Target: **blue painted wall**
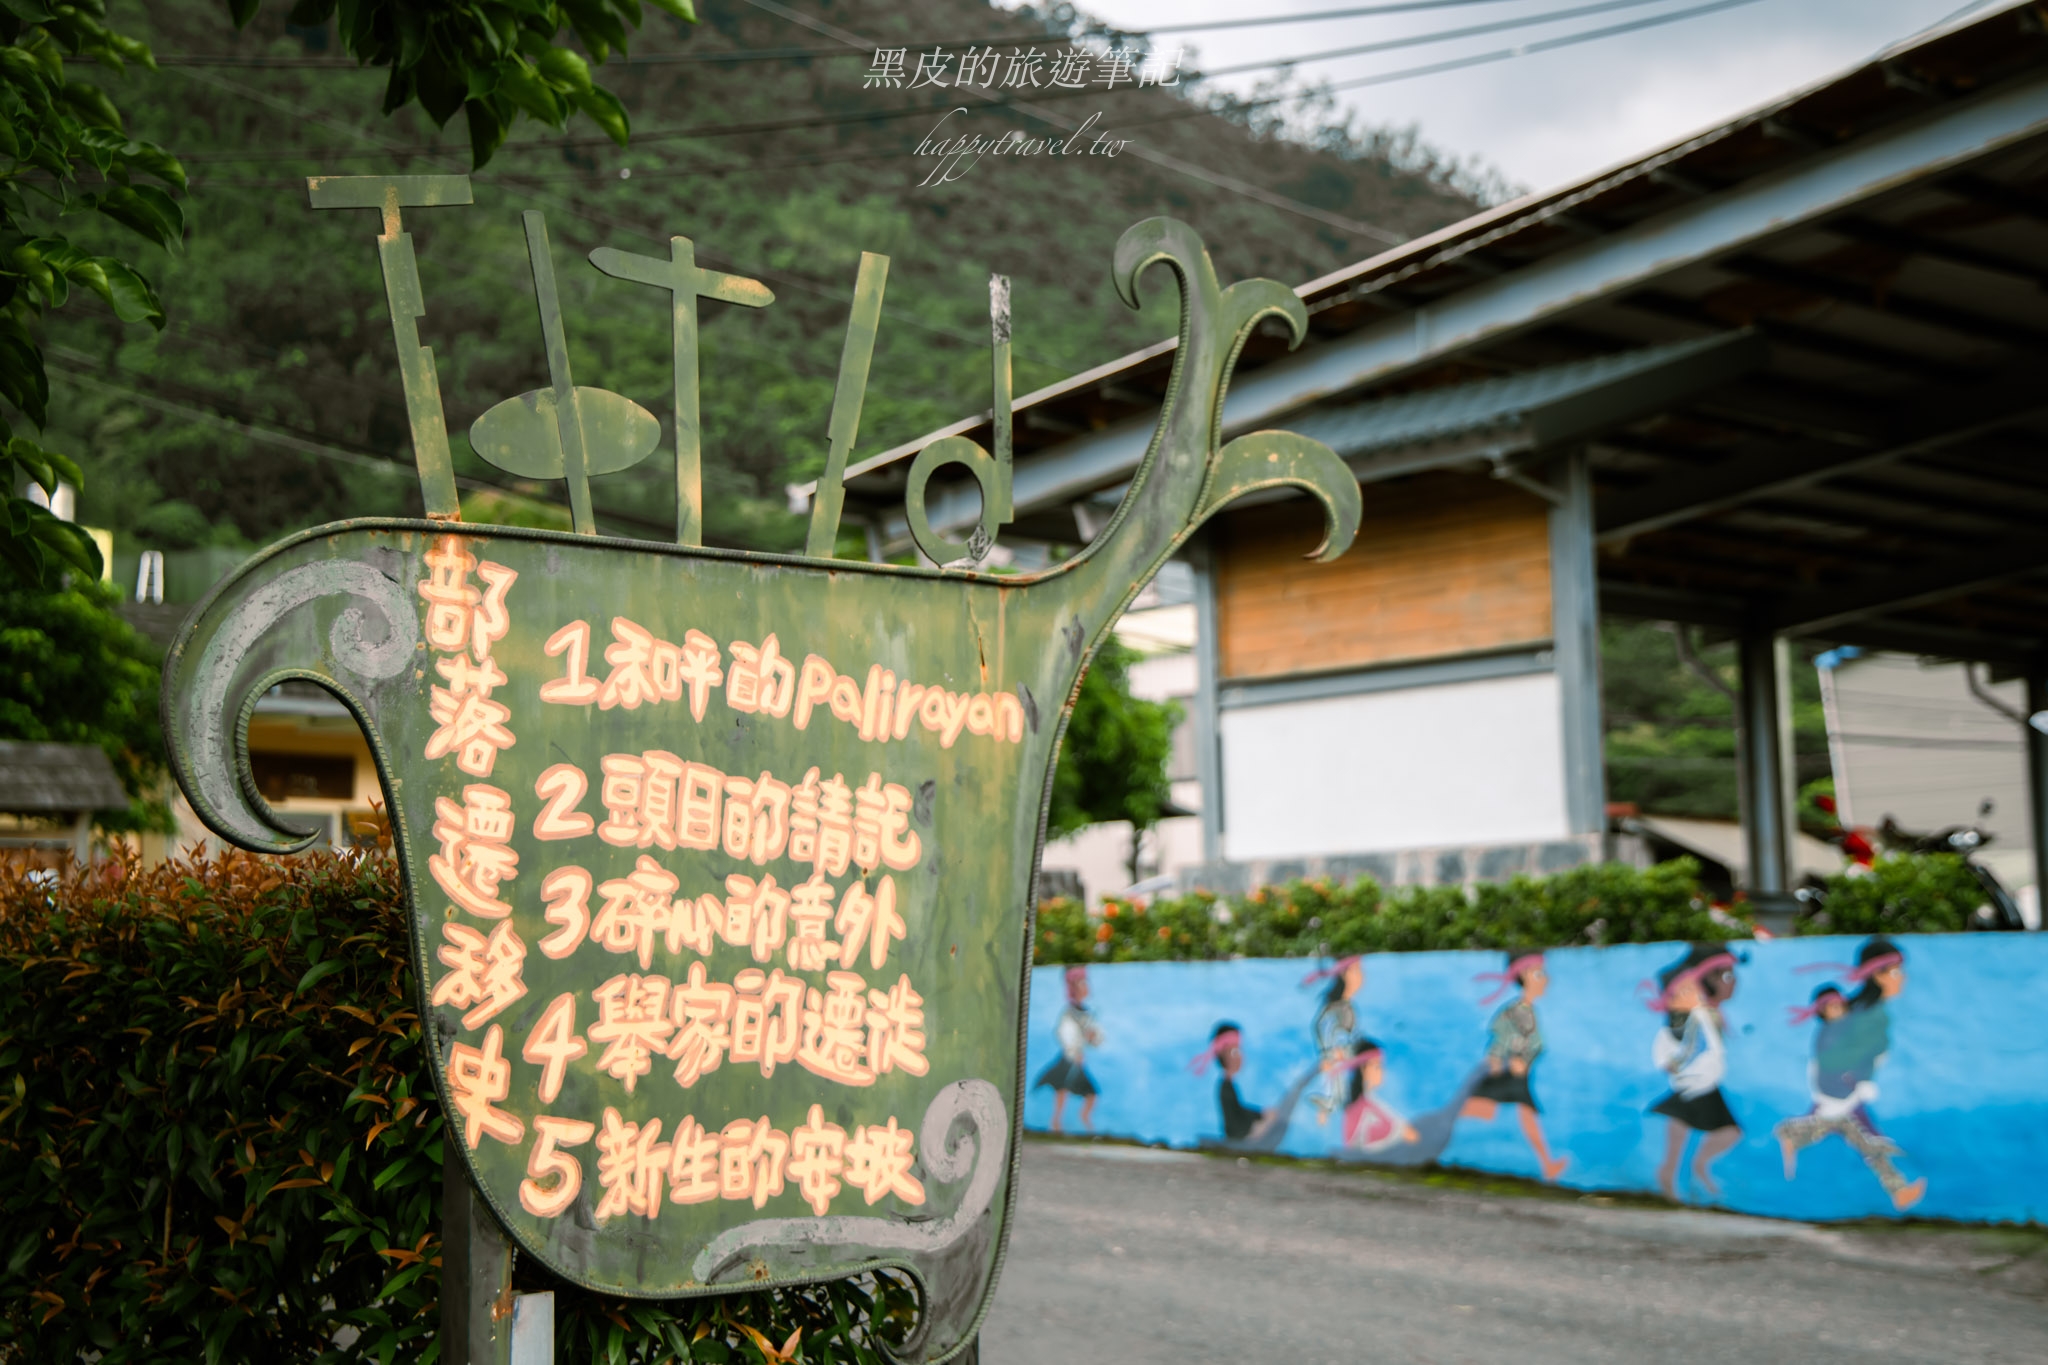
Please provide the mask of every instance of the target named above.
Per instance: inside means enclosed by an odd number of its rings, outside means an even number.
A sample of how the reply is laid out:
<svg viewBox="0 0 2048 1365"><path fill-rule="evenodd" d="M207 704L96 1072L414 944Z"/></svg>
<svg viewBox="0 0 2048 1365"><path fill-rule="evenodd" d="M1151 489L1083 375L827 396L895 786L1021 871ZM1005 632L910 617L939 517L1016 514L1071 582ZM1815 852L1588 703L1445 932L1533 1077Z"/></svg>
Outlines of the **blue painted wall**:
<svg viewBox="0 0 2048 1365"><path fill-rule="evenodd" d="M1896 1162L1905 1179L1928 1182L1911 1215L1967 1221L2048 1221L2048 934L1901 936L1907 984L1889 1004L1891 1044L1871 1113L1902 1152ZM1242 1026L1244 1063L1236 1081L1245 1103L1267 1108L1317 1065L1311 1026L1325 983L1300 984L1318 964L1295 959L1107 964L1086 969L1100 1045L1087 1051L1086 1068L1099 1089L1093 1132L1185 1147L1221 1140L1216 1067L1199 1076L1188 1068L1222 1019ZM1570 1159L1557 1183L1570 1188L1654 1192L1669 1120L1647 1110L1670 1089L1650 1052L1663 1017L1647 1008L1638 986L1683 955L1685 944L1655 944L1548 952L1549 990L1537 1007L1546 1045L1531 1082L1552 1152ZM1810 964L1854 962L1862 938L1808 938L1737 944L1737 990L1722 1008L1729 1054L1722 1092L1744 1132L1712 1169L1722 1193L1713 1199L1682 1174L1679 1197L1757 1214L1815 1220L1897 1215L1892 1201L1862 1159L1837 1137L1807 1148L1788 1182L1772 1126L1811 1109L1806 1077L1816 1025L1788 1023L1788 1007L1805 1005L1815 985L1841 973L1798 970ZM1486 1053L1491 984L1474 978L1505 966L1500 953L1443 952L1367 955L1365 984L1354 1000L1361 1031L1384 1045L1386 1075L1376 1095L1412 1119L1450 1103ZM1511 1106L1489 1123L1459 1121L1439 1159L1444 1165L1537 1178L1541 1171ZM1059 1056L1054 1032L1066 1001L1063 967L1035 969L1027 1040L1027 1084ZM1318 1082L1293 1106L1281 1153L1311 1158L1343 1155L1340 1120L1319 1127L1309 1099ZM1026 1127L1043 1132L1053 1112L1053 1092L1032 1084L1025 1107ZM1080 1132L1078 1100L1067 1100L1065 1129Z"/></svg>

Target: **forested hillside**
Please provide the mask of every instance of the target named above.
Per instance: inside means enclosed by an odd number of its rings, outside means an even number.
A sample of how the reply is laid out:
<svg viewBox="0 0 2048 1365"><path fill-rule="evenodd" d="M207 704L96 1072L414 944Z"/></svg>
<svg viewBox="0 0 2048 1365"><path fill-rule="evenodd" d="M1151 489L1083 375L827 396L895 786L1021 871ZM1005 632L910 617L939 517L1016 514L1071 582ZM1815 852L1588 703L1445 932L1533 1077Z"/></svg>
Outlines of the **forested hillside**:
<svg viewBox="0 0 2048 1365"><path fill-rule="evenodd" d="M1013 277L1017 390L1022 394L1171 332L1169 291L1154 291L1143 315L1127 312L1108 284L1111 247L1129 223L1162 212L1189 220L1209 242L1224 279L1264 273L1294 283L1383 249L1380 239L1212 182L1239 180L1346 220L1413 235L1465 215L1475 206L1459 174L1403 139L1331 127L1284 133L1269 108L1212 112L1196 86L1026 92L1057 112L1196 168L1179 170L1131 155L985 159L953 183L924 185L937 161L916 151L948 108L967 106L947 127L981 135L1063 133L1013 108L989 109L949 88L863 88L872 55L844 35L917 51L984 44L1056 52L1084 20L1069 8L1005 11L979 0L706 2L694 27L650 11L626 61L615 54L599 75L628 107L634 136L622 151L585 119L560 134L527 124L477 176L474 207L407 211L427 297L421 337L435 352L469 514L478 519L565 523L552 489L514 482L468 454L463 433L492 403L546 381L519 210L546 211L577 382L621 390L670 422L666 296L601 276L582 260L595 245L658 252L675 232L694 238L700 262L764 281L777 296L766 310L702 304L707 540L767 550L801 543L783 486L817 472L858 253L868 249L893 258L856 459L987 405L987 274ZM468 171L470 149L460 118L439 130L414 106L380 118L381 74L356 69L325 30L292 29L276 3L238 34L218 0L120 4L116 17L152 46L163 68L105 78L132 132L177 153L192 175L184 250L137 262L153 277L171 318L162 334L119 323L96 302L78 301L51 319L52 445L76 456L87 475L80 519L116 530L127 548L259 544L290 530L352 515L416 513L419 505L369 212L312 212L303 183L308 174ZM666 537L673 523L669 439L638 471L598 483L601 530Z"/></svg>

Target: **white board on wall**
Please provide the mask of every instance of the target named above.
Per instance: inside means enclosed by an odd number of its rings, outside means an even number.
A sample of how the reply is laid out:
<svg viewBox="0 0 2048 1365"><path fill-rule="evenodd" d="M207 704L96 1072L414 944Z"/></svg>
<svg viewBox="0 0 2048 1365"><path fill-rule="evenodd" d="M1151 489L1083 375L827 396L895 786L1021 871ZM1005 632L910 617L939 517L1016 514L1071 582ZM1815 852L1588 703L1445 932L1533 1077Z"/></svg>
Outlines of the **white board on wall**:
<svg viewBox="0 0 2048 1365"><path fill-rule="evenodd" d="M1229 709L1221 716L1225 855L1239 861L1439 846L1527 842L1567 836L1559 683L1552 672Z"/></svg>

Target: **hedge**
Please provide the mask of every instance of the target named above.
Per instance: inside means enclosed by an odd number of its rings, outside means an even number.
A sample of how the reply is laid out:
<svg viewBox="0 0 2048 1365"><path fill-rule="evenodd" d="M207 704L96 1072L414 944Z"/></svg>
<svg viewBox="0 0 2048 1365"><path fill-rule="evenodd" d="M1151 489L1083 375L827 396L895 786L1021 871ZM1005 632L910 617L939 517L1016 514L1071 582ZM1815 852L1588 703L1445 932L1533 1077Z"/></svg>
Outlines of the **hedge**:
<svg viewBox="0 0 2048 1365"><path fill-rule="evenodd" d="M0 1362L188 1360L214 1362L436 1361L443 1128L416 1016L399 870L388 854L312 855L282 861L230 853L206 862L108 863L47 882L21 868L0 868ZM884 1275L855 1283L655 1304L608 1299L556 1282L522 1256L516 1287L556 1290L558 1361L878 1362L872 1335L902 1331L916 1311L909 1280Z"/></svg>
<svg viewBox="0 0 2048 1365"><path fill-rule="evenodd" d="M1097 913L1068 898L1049 898L1039 905L1033 961L1040 964L1339 955L1372 952L1473 949L1518 950L1644 942L1725 940L1754 933L1741 905L1712 907L1689 858L1643 869L1614 863L1582 867L1545 878L1517 877L1507 882L1475 886L1385 888L1368 877L1344 886L1328 879L1298 880L1227 898L1203 892L1145 903L1109 897ZM1793 932L1860 934L1967 930L1984 894L1961 857L1945 854L1884 856L1868 871L1828 879L1821 908L1798 919Z"/></svg>

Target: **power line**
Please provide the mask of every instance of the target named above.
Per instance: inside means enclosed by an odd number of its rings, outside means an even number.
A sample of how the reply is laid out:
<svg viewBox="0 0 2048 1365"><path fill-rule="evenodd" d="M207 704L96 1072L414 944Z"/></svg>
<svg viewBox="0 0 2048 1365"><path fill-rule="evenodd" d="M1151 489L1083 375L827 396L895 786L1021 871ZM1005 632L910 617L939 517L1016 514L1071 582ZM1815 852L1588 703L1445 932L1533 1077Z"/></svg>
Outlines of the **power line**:
<svg viewBox="0 0 2048 1365"><path fill-rule="evenodd" d="M1122 150L1164 168L1292 214L1333 226L1344 232L1396 245L1409 239L1406 235L1320 208L1239 179L1214 171L1138 143L1126 141ZM743 0L751 6L853 47L865 49L873 47L871 40L790 9L772 0ZM1011 105L1027 115L1073 132L1082 126L1038 104L1015 103ZM986 103L1008 103L972 90L968 93Z"/></svg>
<svg viewBox="0 0 2048 1365"><path fill-rule="evenodd" d="M1471 7L1475 5L1509 3L1514 0L1401 0L1389 3L1325 10L1125 27L1096 22L1068 34L1050 30L1010 34L984 34L919 41L915 51L959 45L980 46L1075 42L1086 38L1150 37L1165 34L1221 31ZM696 52L634 54L621 50L614 69L669 65L711 64L857 57L876 50L835 45L813 47L741 48ZM157 66L232 69L300 69L360 72L373 69L343 58L247 56L227 53L156 54Z"/></svg>
<svg viewBox="0 0 2048 1365"><path fill-rule="evenodd" d="M1543 25L1628 8L1660 3L1665 0L1600 0L1596 3L1464 27L1300 54L1285 58L1257 61L1203 71L1198 79L1208 79L1278 66L1292 66L1451 41L1521 28Z"/></svg>
<svg viewBox="0 0 2048 1365"><path fill-rule="evenodd" d="M1759 2L1755 0L1714 0L1709 3L1650 17L1436 64L1432 66L1347 80L1327 86L1332 91L1368 87L1430 74L1533 55L1661 26Z"/></svg>
<svg viewBox="0 0 2048 1365"><path fill-rule="evenodd" d="M1378 86L1530 56L1638 31L1753 3L1759 0L1717 0L1688 9L1503 49L1321 85L1310 89L1245 100L1234 100L1225 108L1188 109L1150 118L1120 122L1117 129L1148 126L1205 116L1223 117L1247 110L1287 103L1308 94Z"/></svg>
<svg viewBox="0 0 2048 1365"><path fill-rule="evenodd" d="M955 45L986 46L1001 44L1073 43L1077 38L1139 36L1198 31L1213 31L1466 7L1478 4L1512 3L1512 0L1404 0L1388 3L1332 10L1125 28L1095 22L1072 34L1046 30L1033 33L978 35L919 41L916 51ZM663 65L705 64L852 57L872 51L836 44L817 47L739 48L702 52L632 54L622 49L617 60L617 69ZM372 69L342 58L245 56L225 53L158 54L153 59L158 66L233 69L292 69L363 71Z"/></svg>
<svg viewBox="0 0 2048 1365"><path fill-rule="evenodd" d="M1751 3L1756 0L1717 0L1709 4L1522 45L1351 79L1321 87L1332 92L1395 83L1529 56L1652 28ZM195 153L183 158L193 164L293 160L332 160L385 155L452 156L457 149L437 145L402 147L379 143L375 149L358 152L326 150L218 155ZM641 175L675 176L728 174L736 171L787 168L835 161L900 159L919 154L902 150L878 153L830 153L765 163L636 172ZM823 119L789 120L766 124L722 125L675 131L678 136L707 136L872 122L878 117L935 112L927 106ZM1117 130L1206 117L1224 117L1251 109L1286 103L1299 97L1300 91L1256 99L1232 101L1228 107L1195 106L1148 118L1119 120ZM506 144L507 149L534 149L580 145L586 140L536 141ZM524 177L520 183L535 184L582 177ZM1020 107L1007 101L968 112L991 112L1000 107ZM1035 363L1061 367L1040 357ZM245 94L221 82L207 82ZM640 134L643 143L657 134Z"/></svg>
<svg viewBox="0 0 2048 1365"><path fill-rule="evenodd" d="M1458 29L1412 35L1373 44L1331 49L1181 75L1186 86L1221 76L1422 45L1652 3L1660 0L1603 0L1599 3ZM856 113L639 130L632 134L632 144L644 146L656 142L762 134L878 123L941 113L940 105L916 104L885 107ZM969 112L984 113L1012 109L1068 130L1076 126L1070 121L1045 116L1031 105L1093 96L1099 98L1146 89L1168 90L1185 87L1132 86L1120 91L1087 87L1035 91L1030 100L964 87L980 104ZM1632 25L1617 26L1568 37L1570 41L1552 40L1415 69L1418 74L1431 74L1528 54L1687 18L1707 10L1699 9L1652 17ZM613 141L603 134L569 138L538 138L504 142L500 153L611 146ZM436 142L403 147L380 144L388 153L412 155L455 155L461 149ZM1345 88L1410 78L1406 71L1371 77L1334 88ZM869 41L845 34L841 50L870 51ZM1122 127L1176 121L1180 115L1125 122ZM245 159L227 156L211 157L201 152L189 158L196 164L209 160ZM245 154L247 160L278 159L292 154ZM1186 117L1200 117L1213 111L1204 106L1187 111ZM951 91L956 99L962 87L929 87L938 91ZM1496 3L1500 0L1459 0L1471 3ZM343 152L334 156L363 155Z"/></svg>
<svg viewBox="0 0 2048 1365"><path fill-rule="evenodd" d="M622 50L615 62L604 62L605 69L628 69L647 66L730 63L850 57L856 54L837 44L827 47L740 48L697 52L632 54ZM345 71L362 71L374 69L344 59L309 57L252 57L229 54L183 53L155 56L157 66L238 69L299 69ZM1057 43L1070 42L1073 35L1045 32L946 38L918 44L919 49L929 46ZM1429 0L1432 4L1496 3L1500 0Z"/></svg>
<svg viewBox="0 0 2048 1365"><path fill-rule="evenodd" d="M294 117L321 123L378 149L372 154L401 155L417 154L281 98L214 77L199 75L187 68L186 77L267 106ZM840 301L850 296L846 292L795 275L759 268L699 249L699 259L715 267L753 276L789 288L809 292ZM655 244L666 244L668 234L657 228L639 225L581 208L570 201L542 199L561 211L615 230L629 232ZM986 334L968 333L885 307L884 318L976 346L986 345ZM1019 357L1055 370L1071 368L1065 364L1017 351ZM515 174L496 177L509 184L531 184ZM456 154L452 149L437 149L434 154L445 159Z"/></svg>
<svg viewBox="0 0 2048 1365"><path fill-rule="evenodd" d="M1504 0L1404 0L1400 3L1389 3L1330 10L1299 12L1280 15L1264 15L1235 19L1186 22L1166 25L1150 25L1126 31L1151 36L1178 32L1231 30L1250 27L1267 26L1464 7L1477 4L1500 3Z"/></svg>
<svg viewBox="0 0 2048 1365"><path fill-rule="evenodd" d="M91 358L61 347L50 347L47 353L72 380L168 415L203 423L260 443L385 474L417 475L415 467L397 458L371 454L332 443L230 417L211 410L168 399L103 379ZM566 508L553 500L490 481L459 475L454 478L458 487L471 491L500 493L567 512ZM597 508L608 519L658 531L668 531L667 525L606 508Z"/></svg>

